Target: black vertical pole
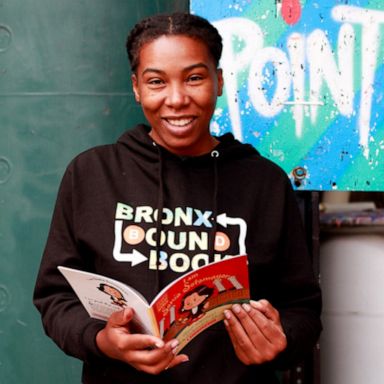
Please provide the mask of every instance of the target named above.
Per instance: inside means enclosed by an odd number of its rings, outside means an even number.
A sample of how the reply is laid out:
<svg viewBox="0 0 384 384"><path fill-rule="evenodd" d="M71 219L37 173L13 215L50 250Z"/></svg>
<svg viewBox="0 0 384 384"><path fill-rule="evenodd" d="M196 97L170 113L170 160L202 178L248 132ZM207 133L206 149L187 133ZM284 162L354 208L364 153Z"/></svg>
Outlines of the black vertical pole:
<svg viewBox="0 0 384 384"><path fill-rule="evenodd" d="M319 192L299 191L296 194L297 199L301 212L306 233L306 238L312 261L315 276L320 277L319 273L320 269L319 261L320 237L319 204ZM320 346L317 344L311 354L300 364L299 364L284 374L283 381L284 384L320 384Z"/></svg>

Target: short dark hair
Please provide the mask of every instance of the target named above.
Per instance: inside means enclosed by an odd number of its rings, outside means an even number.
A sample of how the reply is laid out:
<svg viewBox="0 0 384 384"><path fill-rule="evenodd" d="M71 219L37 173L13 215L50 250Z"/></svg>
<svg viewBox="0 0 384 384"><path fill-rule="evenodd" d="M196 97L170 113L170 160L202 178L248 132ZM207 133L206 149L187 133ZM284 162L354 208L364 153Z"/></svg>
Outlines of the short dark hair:
<svg viewBox="0 0 384 384"><path fill-rule="evenodd" d="M156 39L164 35L183 35L202 41L207 47L209 52L214 60L216 66L218 66L222 51L222 39L216 28L205 19L199 16L186 13L177 12L170 14L159 14L146 18L142 20L134 26L129 35L127 40L126 47L132 71L136 71L139 60L139 52L143 45Z"/></svg>

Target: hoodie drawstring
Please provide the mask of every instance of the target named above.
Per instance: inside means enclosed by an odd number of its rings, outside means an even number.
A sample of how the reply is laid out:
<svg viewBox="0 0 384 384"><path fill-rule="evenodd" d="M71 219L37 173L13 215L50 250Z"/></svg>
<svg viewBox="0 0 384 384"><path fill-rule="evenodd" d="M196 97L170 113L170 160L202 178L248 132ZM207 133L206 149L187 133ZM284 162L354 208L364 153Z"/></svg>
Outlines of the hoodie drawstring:
<svg viewBox="0 0 384 384"><path fill-rule="evenodd" d="M164 205L164 179L163 175L164 171L164 161L162 152L160 147L153 143L153 145L157 147L159 161L158 176L159 185L157 205L157 211L158 213L156 225L156 252L157 262L154 286L154 291L155 295L161 290L159 267L161 264L161 245L162 223L162 217ZM219 150L214 150L210 153L213 160L213 183L212 206L212 227L211 236L209 237L208 252L209 263L214 261L215 243L217 228L218 203L219 181L219 172L218 167Z"/></svg>
<svg viewBox="0 0 384 384"><path fill-rule="evenodd" d="M209 261L212 262L214 261L215 244L217 228L218 200L219 183L218 172L218 165L219 151L214 149L211 153L211 157L213 158L213 169L214 173L213 182L212 210L213 214L212 215L213 222L212 235L211 235L208 249L208 253Z"/></svg>
<svg viewBox="0 0 384 384"><path fill-rule="evenodd" d="M160 280L159 267L161 263L161 243L162 223L162 219L164 204L164 193L163 170L163 156L160 147L153 143L153 144L157 149L159 157L159 163L158 174L159 186L157 206L157 211L156 234L156 259L157 257L155 280L154 288L155 292L155 296L161 289L160 284Z"/></svg>

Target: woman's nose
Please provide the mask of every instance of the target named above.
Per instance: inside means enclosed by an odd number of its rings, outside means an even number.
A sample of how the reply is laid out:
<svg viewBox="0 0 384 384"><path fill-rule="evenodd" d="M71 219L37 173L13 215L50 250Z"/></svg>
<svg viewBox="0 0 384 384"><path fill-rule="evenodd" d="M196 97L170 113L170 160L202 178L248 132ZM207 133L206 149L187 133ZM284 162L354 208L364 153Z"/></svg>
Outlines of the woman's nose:
<svg viewBox="0 0 384 384"><path fill-rule="evenodd" d="M169 87L166 102L167 106L168 106L172 108L178 108L183 107L189 103L189 96L183 85L179 84L174 84Z"/></svg>

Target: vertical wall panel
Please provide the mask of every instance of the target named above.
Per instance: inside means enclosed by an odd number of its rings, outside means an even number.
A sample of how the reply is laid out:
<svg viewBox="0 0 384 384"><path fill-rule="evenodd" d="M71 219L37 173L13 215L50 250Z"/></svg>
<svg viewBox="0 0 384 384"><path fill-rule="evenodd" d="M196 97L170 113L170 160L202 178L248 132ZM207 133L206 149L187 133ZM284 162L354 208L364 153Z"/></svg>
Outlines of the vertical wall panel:
<svg viewBox="0 0 384 384"><path fill-rule="evenodd" d="M34 283L48 228L59 181L68 162L76 154L85 149L98 144L112 142L126 129L142 119L141 112L134 102L130 88L129 71L124 45L127 33L136 21L144 16L162 11L188 10L188 1L114 0L0 0L0 384L73 383L80 381L80 363L74 359L65 356L43 333L39 316L31 302Z"/></svg>

